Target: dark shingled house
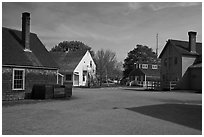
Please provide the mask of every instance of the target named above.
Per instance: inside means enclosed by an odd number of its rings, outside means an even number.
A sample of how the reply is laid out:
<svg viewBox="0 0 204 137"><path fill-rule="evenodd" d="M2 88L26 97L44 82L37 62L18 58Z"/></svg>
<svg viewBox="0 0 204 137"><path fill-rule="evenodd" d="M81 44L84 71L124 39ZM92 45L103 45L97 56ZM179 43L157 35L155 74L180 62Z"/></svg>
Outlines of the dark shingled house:
<svg viewBox="0 0 204 137"><path fill-rule="evenodd" d="M191 32L188 32L189 37L189 41L173 40L169 39L163 49L159 57L160 59L161 57L161 76L162 86L164 89L169 87L170 83L174 83L174 88L180 89L197 90L202 90L202 43L196 42L196 34L198 33L194 32L190 31Z"/></svg>
<svg viewBox="0 0 204 137"><path fill-rule="evenodd" d="M15 30L7 28L2 27L2 100L9 100L24 99L26 93L30 93L34 84L56 84L57 82L58 66L52 58L36 34L30 32L30 14L26 12L22 14L22 31Z"/></svg>
<svg viewBox="0 0 204 137"><path fill-rule="evenodd" d="M130 72L129 76L130 82L131 80L130 85L134 84L139 85L143 87L148 88L148 86L153 86L159 82L160 82L160 67L159 63L145 63L139 62L141 63L135 63L135 68L134 70Z"/></svg>

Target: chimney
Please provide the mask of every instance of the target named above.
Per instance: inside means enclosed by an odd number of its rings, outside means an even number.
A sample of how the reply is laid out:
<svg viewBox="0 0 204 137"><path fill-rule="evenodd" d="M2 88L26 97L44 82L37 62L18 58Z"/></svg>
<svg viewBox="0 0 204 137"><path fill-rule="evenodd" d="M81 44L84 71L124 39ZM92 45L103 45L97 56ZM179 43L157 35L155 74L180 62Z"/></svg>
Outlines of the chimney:
<svg viewBox="0 0 204 137"><path fill-rule="evenodd" d="M196 36L197 32L190 31L189 33L188 31L189 39L189 52L196 53Z"/></svg>
<svg viewBox="0 0 204 137"><path fill-rule="evenodd" d="M24 48L24 51L30 51L31 53L30 48L30 13L26 12L22 13L22 40Z"/></svg>

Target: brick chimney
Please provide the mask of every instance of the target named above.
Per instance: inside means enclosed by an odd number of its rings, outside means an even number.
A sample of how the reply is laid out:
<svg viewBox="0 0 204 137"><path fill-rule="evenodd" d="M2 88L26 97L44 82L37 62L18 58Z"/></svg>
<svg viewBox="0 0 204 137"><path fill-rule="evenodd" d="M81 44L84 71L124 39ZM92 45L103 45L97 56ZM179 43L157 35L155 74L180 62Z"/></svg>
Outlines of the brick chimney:
<svg viewBox="0 0 204 137"><path fill-rule="evenodd" d="M189 52L196 53L196 36L197 32L190 31L189 33L188 31L189 39Z"/></svg>
<svg viewBox="0 0 204 137"><path fill-rule="evenodd" d="M22 40L24 48L24 51L30 51L31 53L30 46L30 13L26 12L22 13Z"/></svg>

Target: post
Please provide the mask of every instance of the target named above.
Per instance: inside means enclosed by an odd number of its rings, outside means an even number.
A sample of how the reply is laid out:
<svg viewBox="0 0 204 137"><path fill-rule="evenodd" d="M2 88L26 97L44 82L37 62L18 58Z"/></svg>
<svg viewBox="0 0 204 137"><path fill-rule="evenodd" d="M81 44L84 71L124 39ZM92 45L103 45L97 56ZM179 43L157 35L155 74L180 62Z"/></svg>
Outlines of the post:
<svg viewBox="0 0 204 137"><path fill-rule="evenodd" d="M57 85L58 83L58 78L59 70L57 70Z"/></svg>
<svg viewBox="0 0 204 137"><path fill-rule="evenodd" d="M158 34L157 32L156 39L156 54L158 58Z"/></svg>
<svg viewBox="0 0 204 137"><path fill-rule="evenodd" d="M108 78L107 73L107 68L106 71L106 81L109 88Z"/></svg>
<svg viewBox="0 0 204 137"><path fill-rule="evenodd" d="M145 79L144 84L145 88L146 86L146 74L144 78Z"/></svg>
<svg viewBox="0 0 204 137"><path fill-rule="evenodd" d="M63 81L64 77L63 75L61 78L61 85L63 85Z"/></svg>

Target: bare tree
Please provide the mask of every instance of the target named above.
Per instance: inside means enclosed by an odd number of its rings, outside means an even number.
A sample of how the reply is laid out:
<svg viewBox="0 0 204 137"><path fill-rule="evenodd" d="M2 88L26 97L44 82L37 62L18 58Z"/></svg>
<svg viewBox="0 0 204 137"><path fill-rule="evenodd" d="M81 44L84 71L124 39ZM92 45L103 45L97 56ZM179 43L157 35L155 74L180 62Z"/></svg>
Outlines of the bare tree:
<svg viewBox="0 0 204 137"><path fill-rule="evenodd" d="M103 81L106 81L108 84L108 79L115 79L116 77L116 73L115 73L117 68L117 64L116 53L111 51L112 50L106 50L102 49L98 51L97 52L95 56L95 60L97 67L97 75L100 85L101 85Z"/></svg>

